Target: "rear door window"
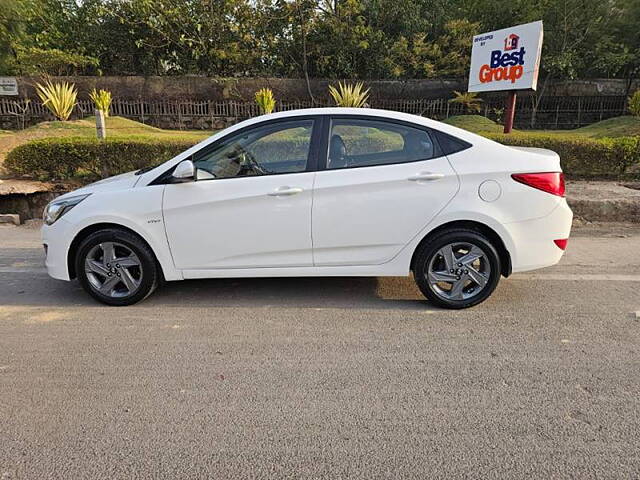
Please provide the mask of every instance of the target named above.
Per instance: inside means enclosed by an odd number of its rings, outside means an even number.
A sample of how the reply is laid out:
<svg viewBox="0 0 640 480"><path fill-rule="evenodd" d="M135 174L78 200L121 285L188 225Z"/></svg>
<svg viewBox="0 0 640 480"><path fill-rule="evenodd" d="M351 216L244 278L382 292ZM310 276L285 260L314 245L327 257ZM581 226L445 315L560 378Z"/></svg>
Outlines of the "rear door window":
<svg viewBox="0 0 640 480"><path fill-rule="evenodd" d="M402 124L379 120L339 118L331 121L329 137L329 144L326 168L330 169L351 168L411 162L430 159L441 155L440 148L426 129L415 128Z"/></svg>

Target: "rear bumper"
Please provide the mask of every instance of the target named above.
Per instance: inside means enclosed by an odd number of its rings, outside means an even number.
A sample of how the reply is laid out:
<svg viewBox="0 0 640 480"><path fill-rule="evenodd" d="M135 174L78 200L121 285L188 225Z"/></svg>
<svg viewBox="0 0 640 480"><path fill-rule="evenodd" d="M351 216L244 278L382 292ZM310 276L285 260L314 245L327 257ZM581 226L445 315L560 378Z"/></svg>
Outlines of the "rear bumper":
<svg viewBox="0 0 640 480"><path fill-rule="evenodd" d="M555 244L553 240L569 238L573 218L573 214L564 197L556 208L547 216L532 220L505 224L513 240L514 248L511 252L512 269L513 273L538 269L557 264L565 252Z"/></svg>

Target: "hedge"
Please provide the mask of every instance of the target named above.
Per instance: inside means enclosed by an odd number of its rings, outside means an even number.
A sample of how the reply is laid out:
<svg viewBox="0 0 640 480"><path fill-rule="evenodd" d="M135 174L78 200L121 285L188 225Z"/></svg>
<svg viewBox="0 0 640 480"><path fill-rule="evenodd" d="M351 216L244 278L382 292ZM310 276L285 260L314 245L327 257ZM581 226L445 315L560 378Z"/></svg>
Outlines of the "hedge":
<svg viewBox="0 0 640 480"><path fill-rule="evenodd" d="M89 179L102 178L164 162L195 144L197 140L187 139L113 138L102 142L82 137L68 137L36 140L14 148L7 156L4 166L10 173L29 176L46 180L64 180L80 177ZM640 137L623 137L594 140L559 134L517 133L510 135L487 134L487 137L507 145L545 148L557 152L560 156L563 169L569 176L585 178L640 178ZM283 138L261 145L262 153L272 156L286 158L299 155L307 144L301 138L293 142ZM381 147L388 147L389 139L369 138L369 142L374 140ZM351 146L357 149L358 142Z"/></svg>
<svg viewBox="0 0 640 480"><path fill-rule="evenodd" d="M102 178L158 164L171 158L195 144L194 140L156 140L131 138L121 139L108 139L104 141L80 137L65 137L36 140L19 146L10 151L3 165L9 172L21 175L27 175L44 180L65 180L77 177Z"/></svg>
<svg viewBox="0 0 640 480"><path fill-rule="evenodd" d="M560 156L562 169L569 176L581 178L607 178L611 179L640 178L640 137L623 137L596 139L581 138L574 136L558 134L519 133L507 135L501 134L487 134L486 137L509 146L534 147L549 149L556 152Z"/></svg>
<svg viewBox="0 0 640 480"><path fill-rule="evenodd" d="M262 159L262 161L265 165L271 162L275 162L302 159L308 154L309 138L302 138L294 137L289 139L282 138L274 139L270 141L261 141L249 146L246 150L256 158Z"/></svg>

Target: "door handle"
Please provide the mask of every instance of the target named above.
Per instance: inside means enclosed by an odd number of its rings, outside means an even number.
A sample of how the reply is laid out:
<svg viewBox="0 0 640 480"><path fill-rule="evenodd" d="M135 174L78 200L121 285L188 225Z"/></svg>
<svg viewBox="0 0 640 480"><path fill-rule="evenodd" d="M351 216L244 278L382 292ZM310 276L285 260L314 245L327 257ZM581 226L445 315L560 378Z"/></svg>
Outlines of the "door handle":
<svg viewBox="0 0 640 480"><path fill-rule="evenodd" d="M409 181L413 181L417 182L424 181L432 181L440 179L444 177L444 173L421 172L408 178Z"/></svg>
<svg viewBox="0 0 640 480"><path fill-rule="evenodd" d="M303 192L303 188L297 187L282 186L267 194L270 196L288 196L297 194Z"/></svg>

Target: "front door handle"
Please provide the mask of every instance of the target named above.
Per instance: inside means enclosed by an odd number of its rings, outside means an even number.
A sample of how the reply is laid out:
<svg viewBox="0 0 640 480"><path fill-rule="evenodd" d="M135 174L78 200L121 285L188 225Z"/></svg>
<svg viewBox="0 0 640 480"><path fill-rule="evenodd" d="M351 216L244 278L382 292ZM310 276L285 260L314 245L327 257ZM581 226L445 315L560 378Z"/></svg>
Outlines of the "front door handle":
<svg viewBox="0 0 640 480"><path fill-rule="evenodd" d="M267 194L270 196L288 196L297 194L303 192L303 188L297 187L282 186Z"/></svg>
<svg viewBox="0 0 640 480"><path fill-rule="evenodd" d="M444 177L444 174L440 173L425 172L421 172L408 178L409 181L421 182L422 181L432 181L440 179Z"/></svg>

